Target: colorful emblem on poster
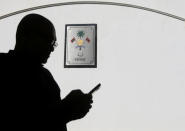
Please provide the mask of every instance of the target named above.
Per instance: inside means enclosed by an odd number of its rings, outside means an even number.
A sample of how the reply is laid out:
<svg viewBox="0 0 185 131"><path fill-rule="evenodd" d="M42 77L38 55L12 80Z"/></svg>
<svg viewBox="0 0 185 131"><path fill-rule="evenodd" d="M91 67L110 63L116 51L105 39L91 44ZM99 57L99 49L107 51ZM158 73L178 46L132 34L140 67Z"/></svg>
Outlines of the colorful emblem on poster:
<svg viewBox="0 0 185 131"><path fill-rule="evenodd" d="M82 47L84 49L85 49L85 45L86 43L90 43L91 39L90 41L90 38L86 37L84 40L85 32L83 30L79 30L78 32L77 30L76 37L78 38L73 37L71 40L72 45L73 44L77 44L76 45L75 49L76 47L80 52L79 51L78 56L82 57L83 55Z"/></svg>
<svg viewBox="0 0 185 131"><path fill-rule="evenodd" d="M96 68L97 64L97 36L97 25L95 24L67 24L65 30L65 50L64 67L69 68L67 67L72 68L81 67L85 68L89 67L90 68Z"/></svg>

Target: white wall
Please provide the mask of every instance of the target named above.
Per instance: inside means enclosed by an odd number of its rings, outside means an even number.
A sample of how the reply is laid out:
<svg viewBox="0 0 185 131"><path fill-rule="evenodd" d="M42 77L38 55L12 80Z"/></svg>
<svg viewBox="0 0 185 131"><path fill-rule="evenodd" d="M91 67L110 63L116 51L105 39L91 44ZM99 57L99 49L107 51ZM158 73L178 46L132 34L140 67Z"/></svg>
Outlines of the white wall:
<svg viewBox="0 0 185 131"><path fill-rule="evenodd" d="M184 131L185 129L185 68L185 27L183 22L157 14L136 9L123 7L96 5L78 5L74 6L65 6L34 11L10 17L0 21L0 34L1 38L0 51L7 52L9 49L14 47L15 41L15 32L17 24L24 15L30 13L38 13L47 17L53 22L56 28L59 46L51 56L46 67L49 68L61 88L62 98L73 89L79 88L86 92L93 88L97 83L102 82L102 88L94 96L94 102L93 107L89 114L83 119L69 123L68 126L69 131L157 131ZM97 23L98 27L98 67L95 69L69 69L63 68L64 54L64 30L65 24L77 24L80 23ZM166 1L162 1L161 5L165 6Z"/></svg>

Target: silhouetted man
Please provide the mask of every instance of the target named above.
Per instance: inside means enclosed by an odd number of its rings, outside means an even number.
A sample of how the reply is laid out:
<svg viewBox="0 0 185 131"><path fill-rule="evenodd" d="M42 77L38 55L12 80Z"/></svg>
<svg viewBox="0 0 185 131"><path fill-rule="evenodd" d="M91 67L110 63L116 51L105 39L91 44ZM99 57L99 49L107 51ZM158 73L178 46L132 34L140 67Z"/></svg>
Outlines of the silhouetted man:
<svg viewBox="0 0 185 131"><path fill-rule="evenodd" d="M40 15L36 14L29 14L22 19L18 26L16 34L16 42L15 49L11 50L7 53L0 53L0 102L1 112L0 116L1 122L0 131L11 131L15 130L22 131L66 131L66 124L73 120L79 119L85 116L91 107L92 99L91 95L82 93L80 90L74 90L61 101L60 94L60 90L57 84L53 78L51 74L47 69L43 67L50 55L56 45L56 36L55 29L52 23L47 19Z"/></svg>

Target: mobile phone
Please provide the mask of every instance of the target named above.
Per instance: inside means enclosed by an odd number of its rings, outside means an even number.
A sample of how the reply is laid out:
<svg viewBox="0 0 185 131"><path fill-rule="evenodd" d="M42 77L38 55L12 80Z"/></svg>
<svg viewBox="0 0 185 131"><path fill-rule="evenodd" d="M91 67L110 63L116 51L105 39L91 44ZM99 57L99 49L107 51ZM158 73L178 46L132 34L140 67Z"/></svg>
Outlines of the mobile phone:
<svg viewBox="0 0 185 131"><path fill-rule="evenodd" d="M100 88L101 84L101 83L97 84L88 94L92 94Z"/></svg>

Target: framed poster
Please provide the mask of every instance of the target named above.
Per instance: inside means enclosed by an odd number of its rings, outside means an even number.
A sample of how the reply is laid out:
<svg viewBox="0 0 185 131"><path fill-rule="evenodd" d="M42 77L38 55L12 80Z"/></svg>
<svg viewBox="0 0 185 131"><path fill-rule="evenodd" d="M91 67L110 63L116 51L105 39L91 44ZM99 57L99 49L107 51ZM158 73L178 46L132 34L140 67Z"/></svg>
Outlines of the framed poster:
<svg viewBox="0 0 185 131"><path fill-rule="evenodd" d="M65 25L65 49L64 54L64 68L96 68L97 66L97 24L69 24Z"/></svg>

